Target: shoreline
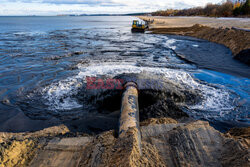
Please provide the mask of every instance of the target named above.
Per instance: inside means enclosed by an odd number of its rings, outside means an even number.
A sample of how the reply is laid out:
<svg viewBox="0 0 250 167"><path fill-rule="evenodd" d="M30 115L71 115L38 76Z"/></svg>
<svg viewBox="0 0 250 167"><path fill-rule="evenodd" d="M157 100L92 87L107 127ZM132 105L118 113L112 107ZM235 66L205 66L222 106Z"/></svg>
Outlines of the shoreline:
<svg viewBox="0 0 250 167"><path fill-rule="evenodd" d="M138 18L145 21L150 23L149 26L149 32L156 34L169 34L174 35L189 36L202 39L221 44L227 47L231 50L233 54L233 58L238 60L246 64L250 65L250 19L238 19L240 20L234 19L225 19L198 17L168 17L146 16L138 16Z"/></svg>

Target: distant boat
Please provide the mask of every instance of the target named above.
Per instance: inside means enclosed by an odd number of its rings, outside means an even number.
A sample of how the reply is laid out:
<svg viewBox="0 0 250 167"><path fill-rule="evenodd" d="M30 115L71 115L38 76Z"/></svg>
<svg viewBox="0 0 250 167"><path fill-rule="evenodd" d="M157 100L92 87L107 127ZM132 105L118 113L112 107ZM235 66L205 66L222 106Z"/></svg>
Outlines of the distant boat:
<svg viewBox="0 0 250 167"><path fill-rule="evenodd" d="M144 24L139 22L139 20L133 20L132 29L130 30L134 33L135 32L139 32L144 33L145 31L148 27L148 26Z"/></svg>

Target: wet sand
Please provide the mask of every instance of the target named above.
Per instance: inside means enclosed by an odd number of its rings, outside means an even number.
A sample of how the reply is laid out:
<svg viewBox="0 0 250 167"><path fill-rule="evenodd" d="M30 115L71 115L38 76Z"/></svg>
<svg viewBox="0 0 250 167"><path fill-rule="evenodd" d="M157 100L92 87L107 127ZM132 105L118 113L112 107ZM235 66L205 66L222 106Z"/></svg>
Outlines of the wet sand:
<svg viewBox="0 0 250 167"><path fill-rule="evenodd" d="M243 166L248 166L249 162L248 158L249 142L249 128L233 129L224 134L217 131L210 126L208 122L200 121L195 121L188 123L180 123L173 119L169 118L151 119L141 124L142 144L142 153L140 154L138 150L138 142L135 136L137 132L135 128L129 129L125 137L119 138L115 138L113 130L104 132L96 136L91 136L79 133L75 134L71 133L69 129L63 125L55 127L51 127L34 133L0 133L0 166L32 166L36 167L41 166L58 166L62 167L85 166L123 166L129 167L136 166L140 167L145 166L186 166L188 163L188 166L224 166L228 167Z"/></svg>

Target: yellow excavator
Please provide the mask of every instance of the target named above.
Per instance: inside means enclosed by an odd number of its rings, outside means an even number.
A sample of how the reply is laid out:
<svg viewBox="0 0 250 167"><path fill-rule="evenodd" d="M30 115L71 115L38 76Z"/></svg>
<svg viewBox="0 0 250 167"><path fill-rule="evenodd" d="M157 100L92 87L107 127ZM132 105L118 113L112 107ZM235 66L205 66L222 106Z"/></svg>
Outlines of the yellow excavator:
<svg viewBox="0 0 250 167"><path fill-rule="evenodd" d="M134 32L139 32L144 33L145 31L148 27L148 25L147 24L143 24L142 21L140 24L139 20L133 20L132 28L131 31Z"/></svg>

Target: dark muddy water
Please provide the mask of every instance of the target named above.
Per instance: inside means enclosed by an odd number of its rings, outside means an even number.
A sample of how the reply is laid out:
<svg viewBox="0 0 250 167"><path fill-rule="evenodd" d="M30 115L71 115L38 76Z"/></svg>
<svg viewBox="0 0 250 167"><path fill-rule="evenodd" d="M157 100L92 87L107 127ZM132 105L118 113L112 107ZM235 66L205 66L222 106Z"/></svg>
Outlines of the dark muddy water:
<svg viewBox="0 0 250 167"><path fill-rule="evenodd" d="M120 104L121 90L97 89L86 89L86 77L94 77L105 80L114 79L132 80L137 82L140 90L140 104L141 120L150 117L172 116L179 120L185 113L196 119L208 120L215 128L222 130L235 126L249 126L249 111L250 103L249 92L250 88L249 67L232 59L230 50L223 46L198 39L174 36L147 34L131 34L130 25L133 19L132 17L0 17L0 131L22 131L37 130L60 124L67 124L72 130L87 132L97 132L110 129L117 125ZM210 68L202 69L204 64L211 64ZM177 116L174 111L186 112ZM216 66L212 65L216 61Z"/></svg>

